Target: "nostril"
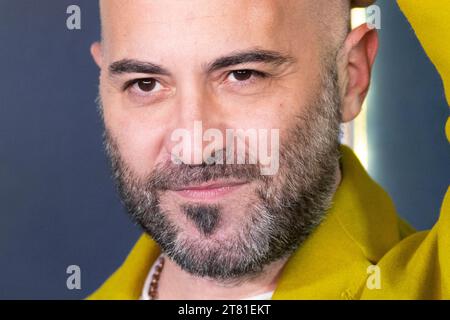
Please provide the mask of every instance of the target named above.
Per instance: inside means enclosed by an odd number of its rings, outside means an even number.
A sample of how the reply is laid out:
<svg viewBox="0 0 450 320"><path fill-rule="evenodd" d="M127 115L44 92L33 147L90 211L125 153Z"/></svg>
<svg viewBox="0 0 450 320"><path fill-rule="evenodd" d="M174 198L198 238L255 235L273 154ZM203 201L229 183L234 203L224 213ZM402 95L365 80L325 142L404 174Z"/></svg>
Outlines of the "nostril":
<svg viewBox="0 0 450 320"><path fill-rule="evenodd" d="M212 165L215 163L210 164L212 163L203 162L200 164L189 164L188 167L190 169L200 168L204 168L210 165Z"/></svg>

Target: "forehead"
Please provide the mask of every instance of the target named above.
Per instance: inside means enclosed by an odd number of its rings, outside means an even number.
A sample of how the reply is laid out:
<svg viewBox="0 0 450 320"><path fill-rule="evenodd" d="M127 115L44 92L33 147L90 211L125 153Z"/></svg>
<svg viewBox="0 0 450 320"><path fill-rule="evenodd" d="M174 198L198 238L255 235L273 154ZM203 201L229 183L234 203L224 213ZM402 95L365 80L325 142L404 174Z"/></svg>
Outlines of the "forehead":
<svg viewBox="0 0 450 320"><path fill-rule="evenodd" d="M264 49L291 50L307 43L318 33L314 17L318 2L322 0L211 0L166 0L162 1L146 0L101 0L103 43L106 53L112 59L118 59L128 56L145 58L150 52L154 58L163 51L166 58L170 59L169 55L183 53L187 56L197 55L216 56L226 51L240 50L249 47L264 46Z"/></svg>

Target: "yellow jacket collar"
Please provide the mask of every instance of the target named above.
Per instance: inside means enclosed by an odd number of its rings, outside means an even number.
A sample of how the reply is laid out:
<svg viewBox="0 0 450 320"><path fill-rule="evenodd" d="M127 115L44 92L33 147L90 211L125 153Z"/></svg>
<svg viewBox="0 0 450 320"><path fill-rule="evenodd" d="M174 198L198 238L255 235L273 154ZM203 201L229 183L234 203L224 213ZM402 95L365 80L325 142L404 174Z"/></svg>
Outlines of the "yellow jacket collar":
<svg viewBox="0 0 450 320"><path fill-rule="evenodd" d="M357 296L367 277L367 268L377 261L405 235L411 232L407 225L398 219L392 202L388 195L370 178L349 147L341 146L342 157L341 162L342 180L334 196L332 205L325 220L320 225L289 259L283 270L272 299L350 299ZM147 235L143 233L122 265L89 299L138 299L149 269L160 253L158 245Z"/></svg>

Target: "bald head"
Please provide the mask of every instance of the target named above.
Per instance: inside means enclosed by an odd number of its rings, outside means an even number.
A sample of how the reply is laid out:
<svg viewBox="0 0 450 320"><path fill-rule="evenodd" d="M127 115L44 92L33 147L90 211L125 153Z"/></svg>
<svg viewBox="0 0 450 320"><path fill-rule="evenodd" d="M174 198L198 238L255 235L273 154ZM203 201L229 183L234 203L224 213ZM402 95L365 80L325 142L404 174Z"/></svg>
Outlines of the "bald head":
<svg viewBox="0 0 450 320"><path fill-rule="evenodd" d="M304 42L306 36L316 37L327 51L340 45L348 33L350 16L350 2L346 0L331 1L327 0L243 0L230 2L226 0L192 0L188 1L168 0L163 2L143 0L100 0L102 28L102 38L107 48L112 40L135 38L144 34L148 34L147 42L157 41L182 42L182 40L189 40L189 36L208 38L215 44L224 40L231 42L234 36L238 42L241 37L250 38L263 34L267 37L272 37L287 43ZM171 29L173 35L170 39L160 31L166 29Z"/></svg>

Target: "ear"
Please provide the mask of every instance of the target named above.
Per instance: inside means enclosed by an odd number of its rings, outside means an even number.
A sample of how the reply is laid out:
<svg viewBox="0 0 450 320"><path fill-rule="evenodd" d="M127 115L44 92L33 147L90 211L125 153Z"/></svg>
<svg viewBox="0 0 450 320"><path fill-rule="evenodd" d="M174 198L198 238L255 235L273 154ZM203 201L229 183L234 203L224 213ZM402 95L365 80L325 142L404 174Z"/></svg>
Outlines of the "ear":
<svg viewBox="0 0 450 320"><path fill-rule="evenodd" d="M102 66L102 47L100 42L96 42L91 45L90 50L92 56L95 62L98 66L100 69Z"/></svg>
<svg viewBox="0 0 450 320"><path fill-rule="evenodd" d="M370 85L371 73L372 69L378 49L378 34L376 29L371 29L367 24L363 24L349 33L345 42L343 50L343 72L344 76L343 83L344 90L342 99L341 122L347 122L352 120L359 114Z"/></svg>

